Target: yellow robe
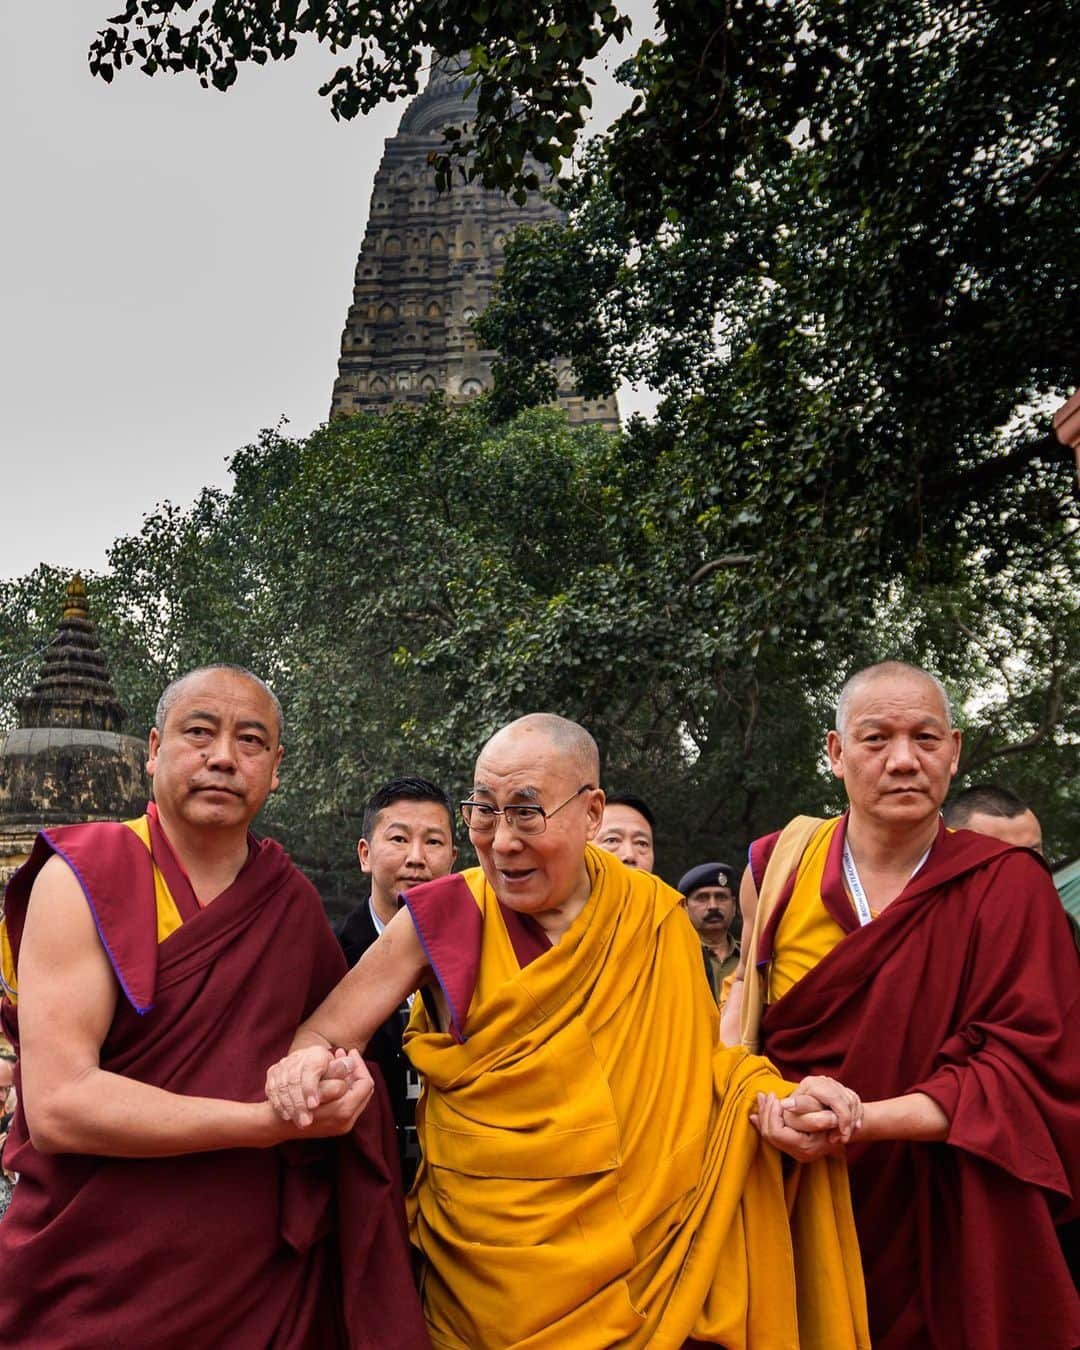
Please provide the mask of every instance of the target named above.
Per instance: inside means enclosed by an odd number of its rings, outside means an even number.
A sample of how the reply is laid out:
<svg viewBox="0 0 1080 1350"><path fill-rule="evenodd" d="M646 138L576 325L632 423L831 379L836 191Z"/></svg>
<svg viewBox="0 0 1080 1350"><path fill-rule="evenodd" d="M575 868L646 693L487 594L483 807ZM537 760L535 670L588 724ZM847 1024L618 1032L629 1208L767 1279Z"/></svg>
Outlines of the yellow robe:
<svg viewBox="0 0 1080 1350"><path fill-rule="evenodd" d="M520 969L494 896L478 868L463 875L483 917L476 987L464 1021L465 1044L433 1028L417 999L405 1049L426 1083L417 1118L424 1160L410 1198L411 1236L426 1258L423 1297L432 1343L441 1350L591 1350L614 1346L677 1350L689 1336L738 1350L841 1350L868 1347L863 1286L844 1163L835 1157L786 1174L779 1153L761 1142L749 1119L757 1092L786 1090L765 1059L718 1045L718 1016L702 967L699 943L674 889L590 847L585 860L593 886L589 901L557 946Z"/></svg>
<svg viewBox="0 0 1080 1350"><path fill-rule="evenodd" d="M822 882L829 849L841 818L822 821L798 863L794 891L778 925L774 946L774 956L767 970L766 1003L774 1003L816 966L846 935L845 931L828 912L821 898Z"/></svg>

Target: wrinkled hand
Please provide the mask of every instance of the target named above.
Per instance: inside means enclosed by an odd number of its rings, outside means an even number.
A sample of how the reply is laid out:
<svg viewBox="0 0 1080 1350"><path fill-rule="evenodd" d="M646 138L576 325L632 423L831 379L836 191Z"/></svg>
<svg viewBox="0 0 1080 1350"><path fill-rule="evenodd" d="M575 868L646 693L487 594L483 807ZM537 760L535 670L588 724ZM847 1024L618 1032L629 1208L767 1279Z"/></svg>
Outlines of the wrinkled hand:
<svg viewBox="0 0 1080 1350"><path fill-rule="evenodd" d="M829 1136L835 1134L835 1117L832 1112L820 1113L831 1117L831 1127L805 1131L787 1122L785 1109L776 1095L759 1093L757 1097L757 1111L749 1117L764 1140L800 1163L810 1162L838 1150L841 1146ZM792 1115L791 1120L799 1119Z"/></svg>
<svg viewBox="0 0 1080 1350"><path fill-rule="evenodd" d="M826 1076L815 1075L804 1078L793 1093L779 1102L784 1114L784 1123L803 1132L814 1133L825 1132L832 1144L848 1144L862 1126L863 1106L858 1094L839 1082Z"/></svg>
<svg viewBox="0 0 1080 1350"><path fill-rule="evenodd" d="M333 1095L329 1097L323 1096L319 1105L306 1113L310 1123L296 1128L296 1133L305 1138L322 1138L335 1137L349 1132L372 1098L375 1083L361 1058L358 1067L348 1078L330 1078L321 1080L320 1088L327 1084ZM330 1068L340 1062L335 1059Z"/></svg>
<svg viewBox="0 0 1080 1350"><path fill-rule="evenodd" d="M352 1106L351 1092L356 1087L367 1087L362 1104L353 1117L359 1114L373 1090L373 1083L358 1051L331 1050L323 1046L311 1046L294 1052L276 1063L267 1072L265 1089L267 1098L281 1119L304 1128L312 1126L321 1108L348 1100Z"/></svg>

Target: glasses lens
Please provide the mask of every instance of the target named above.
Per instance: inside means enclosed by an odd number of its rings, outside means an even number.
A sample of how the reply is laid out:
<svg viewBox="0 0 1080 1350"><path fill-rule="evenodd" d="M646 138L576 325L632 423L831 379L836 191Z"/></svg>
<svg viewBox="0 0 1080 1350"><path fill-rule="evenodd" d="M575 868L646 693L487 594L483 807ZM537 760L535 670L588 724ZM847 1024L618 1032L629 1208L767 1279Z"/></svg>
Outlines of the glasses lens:
<svg viewBox="0 0 1080 1350"><path fill-rule="evenodd" d="M497 815L495 810L487 805L470 803L463 803L462 808L462 814L468 828L477 834L490 833L494 828Z"/></svg>
<svg viewBox="0 0 1080 1350"><path fill-rule="evenodd" d="M540 807L531 806L507 807L507 814L512 817L511 822L516 830L522 834L537 834L543 832L546 822L544 811Z"/></svg>

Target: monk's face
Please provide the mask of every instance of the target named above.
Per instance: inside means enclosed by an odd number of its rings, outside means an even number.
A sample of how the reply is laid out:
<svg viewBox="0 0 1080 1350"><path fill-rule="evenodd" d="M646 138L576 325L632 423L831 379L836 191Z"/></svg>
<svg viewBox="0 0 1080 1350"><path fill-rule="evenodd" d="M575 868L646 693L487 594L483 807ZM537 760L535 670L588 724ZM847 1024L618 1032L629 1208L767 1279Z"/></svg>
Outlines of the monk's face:
<svg viewBox="0 0 1080 1350"><path fill-rule="evenodd" d="M843 781L854 817L861 817L886 826L919 828L938 814L957 768L960 749L960 732L950 729L942 695L931 681L915 672L877 676L856 689L850 701L844 734L829 732L828 749L832 772Z"/></svg>
<svg viewBox="0 0 1080 1350"><path fill-rule="evenodd" d="M587 791L574 796L587 781L580 763L541 732L509 728L498 734L485 748L477 762L472 797L500 809L509 804L537 804L550 814L543 833L525 835L510 827L498 816L495 832L482 836L471 831L471 838L486 877L499 899L513 910L533 914L558 910L588 895L589 883L584 863L585 845L597 834L603 811L603 793L592 783Z"/></svg>
<svg viewBox="0 0 1080 1350"><path fill-rule="evenodd" d="M167 714L164 727L151 730L147 768L153 778L155 800L165 824L246 829L278 782L278 767L282 756L276 712L272 700L260 686L237 672L206 671L183 682Z"/></svg>
<svg viewBox="0 0 1080 1350"><path fill-rule="evenodd" d="M626 803L605 804L601 827L595 841L599 847L615 855L626 865L648 871L653 871L655 859L653 835L649 822L641 813Z"/></svg>

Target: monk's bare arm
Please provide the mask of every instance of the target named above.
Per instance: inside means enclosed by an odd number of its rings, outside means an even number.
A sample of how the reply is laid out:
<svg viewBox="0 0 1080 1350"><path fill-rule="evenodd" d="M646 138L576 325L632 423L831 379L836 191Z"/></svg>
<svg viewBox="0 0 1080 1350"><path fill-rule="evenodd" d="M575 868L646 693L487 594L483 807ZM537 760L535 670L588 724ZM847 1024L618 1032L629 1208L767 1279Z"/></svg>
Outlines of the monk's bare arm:
<svg viewBox="0 0 1080 1350"><path fill-rule="evenodd" d="M857 1137L859 1142L883 1140L904 1140L928 1142L943 1141L947 1138L950 1122L943 1108L926 1093L914 1092L899 1097L864 1103L862 1124Z"/></svg>
<svg viewBox="0 0 1080 1350"><path fill-rule="evenodd" d="M720 1039L726 1045L738 1045L741 1035L741 1006L748 952L751 941L758 900L758 896L751 870L748 865L744 870L740 887L739 900L742 917L742 940L739 960L721 1020Z"/></svg>
<svg viewBox="0 0 1080 1350"><path fill-rule="evenodd" d="M54 857L46 863L33 886L18 961L22 1102L32 1141L39 1151L121 1157L158 1157L230 1147L265 1147L294 1136L264 1102L256 1104L182 1096L100 1068L100 1051L114 1016L119 989L80 886L64 860ZM344 1102L330 1104L342 1114ZM329 1134L348 1128L344 1121Z"/></svg>
<svg viewBox="0 0 1080 1350"><path fill-rule="evenodd" d="M803 1080L795 1091L779 1102L771 1095L760 1097L757 1116L752 1118L766 1140L803 1162L851 1142L863 1143L894 1140L917 1142L946 1141L951 1122L942 1107L926 1093L915 1092L892 1098L863 1103L844 1085L826 1077L812 1076Z"/></svg>
<svg viewBox="0 0 1080 1350"><path fill-rule="evenodd" d="M267 1097L281 1118L306 1128L324 1096L328 1078L348 1081L372 1035L430 975L430 967L410 912L403 906L360 960L295 1033L289 1055L269 1069L266 1082Z"/></svg>

